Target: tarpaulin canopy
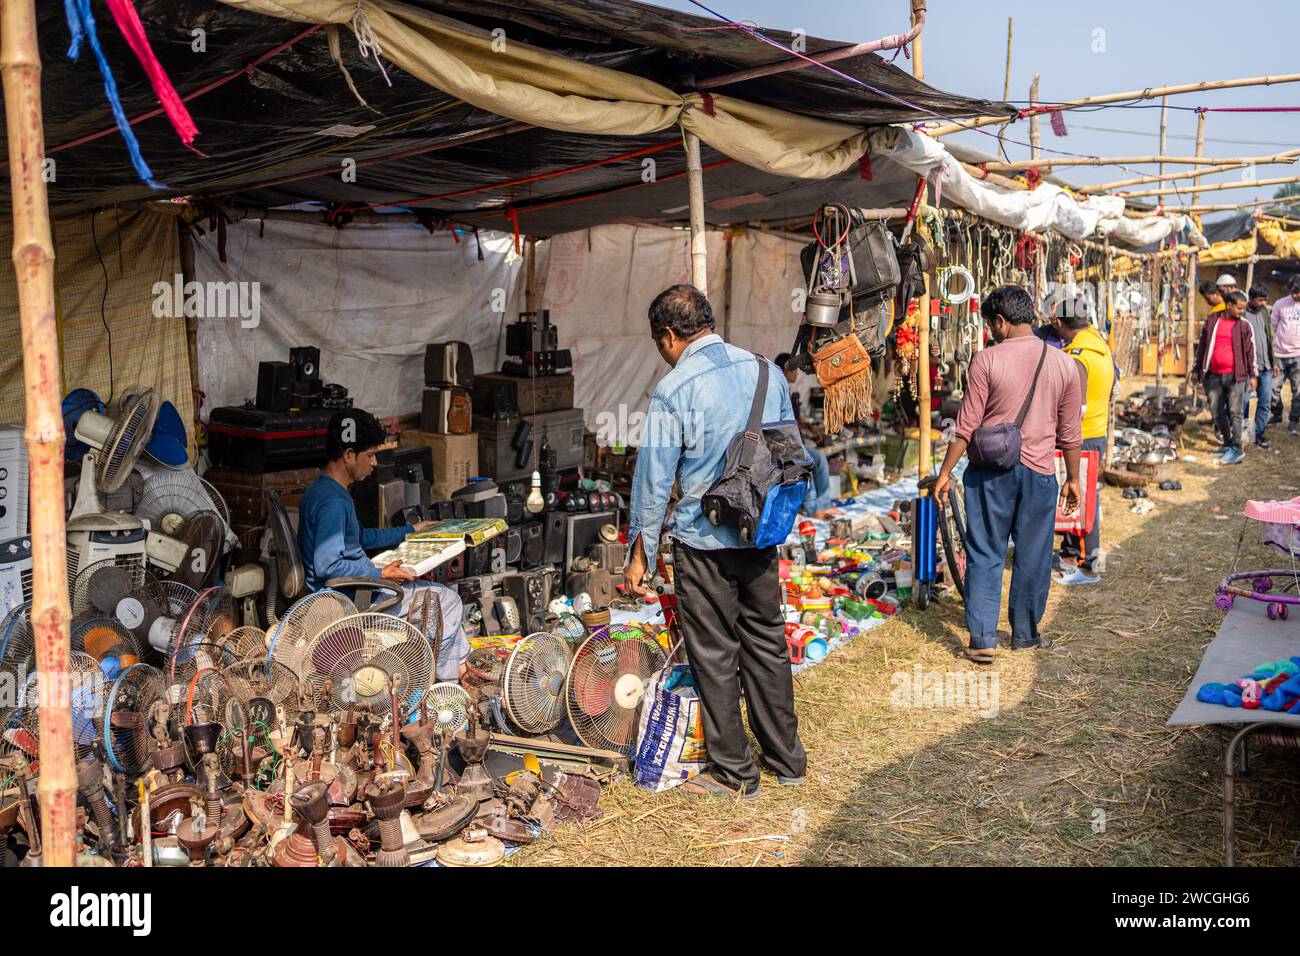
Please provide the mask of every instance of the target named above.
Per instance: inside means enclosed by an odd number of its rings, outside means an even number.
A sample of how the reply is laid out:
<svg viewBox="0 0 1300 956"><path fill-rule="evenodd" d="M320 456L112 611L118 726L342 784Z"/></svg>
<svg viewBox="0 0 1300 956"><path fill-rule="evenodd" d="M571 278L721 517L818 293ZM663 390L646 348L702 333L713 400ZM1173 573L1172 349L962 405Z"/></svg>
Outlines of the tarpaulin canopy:
<svg viewBox="0 0 1300 956"><path fill-rule="evenodd" d="M188 0L139 0L137 6L154 51L187 102L199 131L197 155L184 147L161 115L134 124L143 154L166 189L161 194L137 179L104 99L102 81L91 57L67 61L68 32L61 4L40 5L47 148L57 164L49 195L57 213L172 195L197 195L262 205L307 201L369 205L438 197L416 205L436 219L478 217L514 229L516 207L522 228L537 235L649 214L656 220L678 218L663 211L685 203L678 125L697 131L705 142L706 189L722 169L746 165L759 181L731 172L738 187L768 197L792 187L792 177L819 179L857 166L865 127L934 117L1011 113L1007 106L937 92L872 53L835 64L858 83L812 68L731 84L707 95L689 92L697 81L785 58L766 44L716 21L620 0L524 0L509 4L455 0L365 0L361 7L380 42L382 73L373 56L363 59L349 25L357 0L242 0L218 5ZM153 91L133 55L108 20L98 30L128 117L140 117L157 108ZM563 217L525 212L530 206L565 200ZM807 37L809 54L843 45ZM504 50L493 50L494 30L504 31ZM615 202L581 199L614 191ZM793 43L791 35L772 32L778 42Z"/></svg>

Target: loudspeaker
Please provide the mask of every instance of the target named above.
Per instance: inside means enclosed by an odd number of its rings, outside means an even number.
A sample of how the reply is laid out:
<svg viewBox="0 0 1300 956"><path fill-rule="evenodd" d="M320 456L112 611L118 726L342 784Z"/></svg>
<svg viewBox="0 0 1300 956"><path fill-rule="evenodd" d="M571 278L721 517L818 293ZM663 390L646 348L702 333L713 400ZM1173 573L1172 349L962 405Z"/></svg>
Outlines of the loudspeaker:
<svg viewBox="0 0 1300 956"><path fill-rule="evenodd" d="M563 567L565 555L566 534L569 516L561 512L551 512L546 515L544 537L544 561Z"/></svg>
<svg viewBox="0 0 1300 956"><path fill-rule="evenodd" d="M521 526L519 530L522 540L520 562L522 568L529 569L545 562L545 553L544 526L542 521L532 521Z"/></svg>
<svg viewBox="0 0 1300 956"><path fill-rule="evenodd" d="M492 555L495 545L495 541L489 541L476 545L469 546L464 553L465 559L465 572L467 576L482 575L488 575L492 573Z"/></svg>
<svg viewBox="0 0 1300 956"><path fill-rule="evenodd" d="M516 528L510 528L504 536L505 544L506 563L510 565L516 564L520 561L522 554L523 540L521 531Z"/></svg>
<svg viewBox="0 0 1300 956"><path fill-rule="evenodd" d="M294 347L289 350L289 364L293 370L293 377L295 381L320 381L320 349L316 347Z"/></svg>
<svg viewBox="0 0 1300 956"><path fill-rule="evenodd" d="M431 502L429 511L431 520L447 520L456 518L456 510L454 502L447 500L440 500Z"/></svg>
<svg viewBox="0 0 1300 956"><path fill-rule="evenodd" d="M506 573L499 578L498 587L503 596L512 598L519 610L526 634L545 630L547 609L551 596L551 583L554 569L548 567L527 572Z"/></svg>
<svg viewBox="0 0 1300 956"><path fill-rule="evenodd" d="M265 361L258 364L258 381L255 406L262 411L288 412L292 404L293 390L293 370L289 363L276 361Z"/></svg>
<svg viewBox="0 0 1300 956"><path fill-rule="evenodd" d="M437 385L457 387L467 389L473 387L474 373L472 353L468 344L459 340L431 344L426 347L425 366L425 384L431 386Z"/></svg>

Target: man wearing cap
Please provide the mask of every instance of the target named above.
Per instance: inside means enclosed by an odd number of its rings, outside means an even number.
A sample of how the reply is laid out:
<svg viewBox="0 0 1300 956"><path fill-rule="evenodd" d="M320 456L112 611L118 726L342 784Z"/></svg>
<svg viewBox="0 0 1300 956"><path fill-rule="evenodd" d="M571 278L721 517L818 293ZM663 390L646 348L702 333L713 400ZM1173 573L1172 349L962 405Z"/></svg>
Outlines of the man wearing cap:
<svg viewBox="0 0 1300 956"><path fill-rule="evenodd" d="M1282 387L1284 381L1289 382L1291 395L1288 425L1288 432L1294 436L1300 428L1300 276L1293 276L1289 284L1290 294L1276 301L1273 306L1271 317L1275 365L1273 369L1272 400L1272 419L1280 423L1282 412Z"/></svg>

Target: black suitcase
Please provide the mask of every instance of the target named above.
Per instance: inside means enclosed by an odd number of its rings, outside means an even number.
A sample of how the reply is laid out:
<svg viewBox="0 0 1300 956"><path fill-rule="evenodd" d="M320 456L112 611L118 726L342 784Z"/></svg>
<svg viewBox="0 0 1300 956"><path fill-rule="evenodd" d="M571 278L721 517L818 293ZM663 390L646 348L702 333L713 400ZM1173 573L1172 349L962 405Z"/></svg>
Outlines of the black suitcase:
<svg viewBox="0 0 1300 956"><path fill-rule="evenodd" d="M286 412L272 412L241 405L213 408L208 421L209 456L213 464L241 471L256 473L323 466L326 462L325 434L329 421L336 411L332 409L308 409Z"/></svg>

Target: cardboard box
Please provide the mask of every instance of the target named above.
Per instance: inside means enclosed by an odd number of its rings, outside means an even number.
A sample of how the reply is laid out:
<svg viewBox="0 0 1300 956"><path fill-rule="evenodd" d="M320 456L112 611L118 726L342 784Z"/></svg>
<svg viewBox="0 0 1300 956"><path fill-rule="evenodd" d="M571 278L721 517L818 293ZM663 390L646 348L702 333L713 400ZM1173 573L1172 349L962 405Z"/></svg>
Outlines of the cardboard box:
<svg viewBox="0 0 1300 956"><path fill-rule="evenodd" d="M433 462L433 473L431 483L431 495L436 500L450 498L451 493L467 484L470 477L478 476L478 434L452 435L436 434L413 428L406 428L401 431L401 443L425 445L431 447Z"/></svg>

